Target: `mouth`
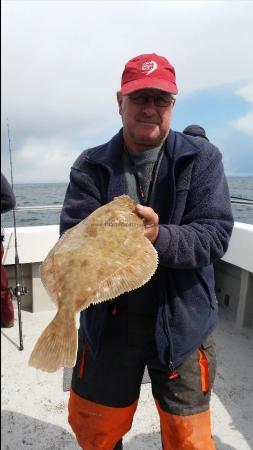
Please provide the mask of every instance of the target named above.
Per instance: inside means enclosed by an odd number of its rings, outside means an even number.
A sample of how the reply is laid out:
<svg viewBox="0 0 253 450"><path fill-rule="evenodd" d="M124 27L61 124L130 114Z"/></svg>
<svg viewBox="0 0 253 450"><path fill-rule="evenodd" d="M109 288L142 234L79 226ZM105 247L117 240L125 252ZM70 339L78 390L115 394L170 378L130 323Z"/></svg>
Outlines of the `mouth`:
<svg viewBox="0 0 253 450"><path fill-rule="evenodd" d="M159 124L155 121L139 120L138 119L138 123L142 123L140 124L155 126Z"/></svg>

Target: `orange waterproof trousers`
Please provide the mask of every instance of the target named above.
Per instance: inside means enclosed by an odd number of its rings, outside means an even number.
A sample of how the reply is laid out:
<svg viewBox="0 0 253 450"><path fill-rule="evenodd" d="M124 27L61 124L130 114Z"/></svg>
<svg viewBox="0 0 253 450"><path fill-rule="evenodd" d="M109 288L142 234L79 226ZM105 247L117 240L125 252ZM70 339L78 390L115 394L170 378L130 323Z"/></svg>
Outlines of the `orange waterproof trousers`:
<svg viewBox="0 0 253 450"><path fill-rule="evenodd" d="M80 397L71 390L69 402L69 422L76 436L80 447L85 450L113 450L116 444L131 428L133 418L137 405L137 401L128 407L124 408L114 408L91 402ZM157 407L160 417L162 440L163 450L215 450L215 444L211 435L210 411L208 410L201 413L188 416L180 416L163 411L156 402Z"/></svg>

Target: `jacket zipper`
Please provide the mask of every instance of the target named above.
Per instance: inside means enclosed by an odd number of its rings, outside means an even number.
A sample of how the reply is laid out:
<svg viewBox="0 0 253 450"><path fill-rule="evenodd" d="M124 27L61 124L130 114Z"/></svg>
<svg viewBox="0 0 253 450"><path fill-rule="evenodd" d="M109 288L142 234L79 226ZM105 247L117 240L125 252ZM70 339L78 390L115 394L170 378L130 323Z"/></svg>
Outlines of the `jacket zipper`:
<svg viewBox="0 0 253 450"><path fill-rule="evenodd" d="M164 298L163 309L163 314L162 312L164 327L164 331L169 343L169 349L168 366L169 374L173 373L175 370L175 366L173 360L172 362L173 356L173 346L172 342L171 333L166 312L166 301Z"/></svg>
<svg viewBox="0 0 253 450"><path fill-rule="evenodd" d="M171 221L171 219L174 212L175 204L175 172L174 174L175 168L175 160L171 159L171 165L170 169L171 173L170 180L172 180L170 183L169 197L170 197L170 207L169 224ZM169 352L170 353L168 365L169 373L173 373L175 370L175 366L172 360L173 349L170 329L169 326L165 312L165 303L164 301L163 318L164 318L165 332L166 336L167 336L170 347ZM112 176L111 169L106 165L102 163L98 163L95 161L88 159L87 158L87 162L88 162L92 165L99 165L107 169L109 173L109 176ZM188 154L184 155L182 156L188 156L186 155Z"/></svg>
<svg viewBox="0 0 253 450"><path fill-rule="evenodd" d="M173 347L171 334L170 327L168 321L168 317L166 313L166 298L164 298L163 317L164 321L165 333L167 337L169 344L169 360L168 364L169 374L171 374L175 371L175 367L173 361L172 362L173 351ZM168 223L171 223L172 216L174 212L175 204L175 173L174 175L175 169L175 163L176 162L171 159L170 170L170 185L169 190L170 210Z"/></svg>
<svg viewBox="0 0 253 450"><path fill-rule="evenodd" d="M172 361L170 361L168 365L169 370L169 374L171 374L175 372L175 367Z"/></svg>

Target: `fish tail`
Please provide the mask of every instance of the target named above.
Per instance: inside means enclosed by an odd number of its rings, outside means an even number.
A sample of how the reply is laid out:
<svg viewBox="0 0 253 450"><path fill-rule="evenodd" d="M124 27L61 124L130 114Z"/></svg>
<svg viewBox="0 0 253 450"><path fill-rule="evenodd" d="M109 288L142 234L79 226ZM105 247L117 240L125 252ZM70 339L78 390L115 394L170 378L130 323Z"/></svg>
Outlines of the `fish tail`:
<svg viewBox="0 0 253 450"><path fill-rule="evenodd" d="M40 336L33 350L29 359L29 365L37 369L48 372L54 372L63 367L67 367L71 368L75 365L77 348L77 331L74 317L68 320L67 328L62 320L62 319L58 312L54 318Z"/></svg>

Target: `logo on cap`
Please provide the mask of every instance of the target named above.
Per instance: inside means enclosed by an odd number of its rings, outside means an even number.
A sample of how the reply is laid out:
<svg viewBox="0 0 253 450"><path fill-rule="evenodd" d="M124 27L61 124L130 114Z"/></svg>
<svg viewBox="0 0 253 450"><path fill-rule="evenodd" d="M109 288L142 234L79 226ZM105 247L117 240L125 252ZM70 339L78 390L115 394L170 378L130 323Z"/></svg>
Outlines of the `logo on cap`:
<svg viewBox="0 0 253 450"><path fill-rule="evenodd" d="M157 68L157 64L156 62L151 60L152 61L147 61L143 63L142 67L142 71L146 72L145 76L146 75L148 75L155 71Z"/></svg>

